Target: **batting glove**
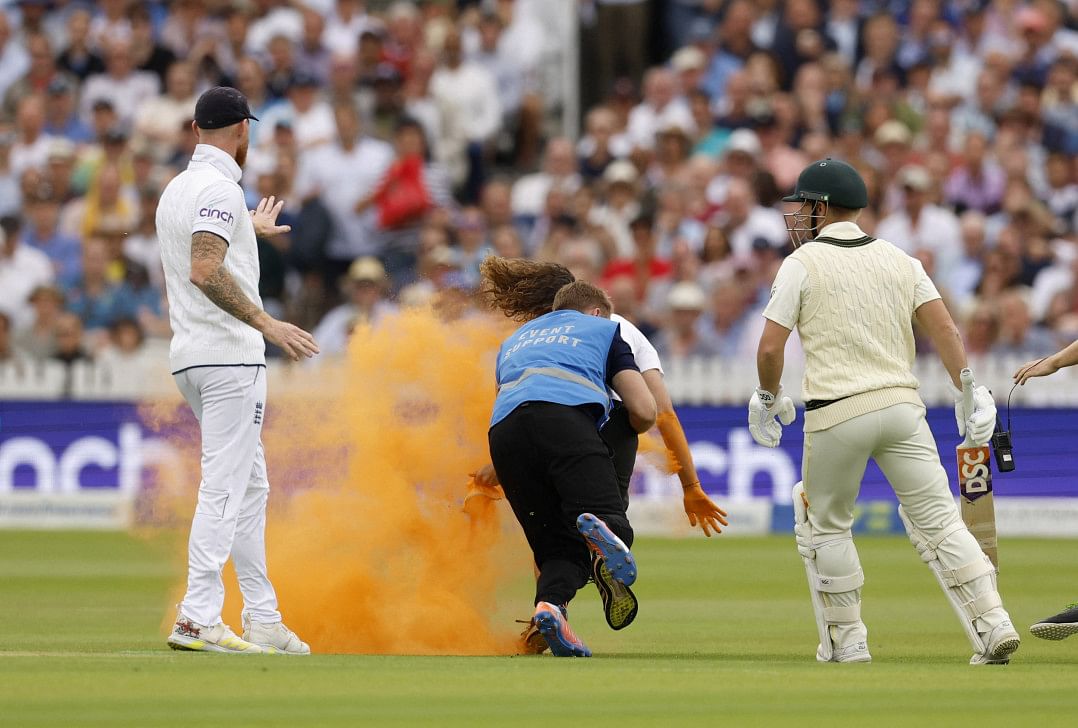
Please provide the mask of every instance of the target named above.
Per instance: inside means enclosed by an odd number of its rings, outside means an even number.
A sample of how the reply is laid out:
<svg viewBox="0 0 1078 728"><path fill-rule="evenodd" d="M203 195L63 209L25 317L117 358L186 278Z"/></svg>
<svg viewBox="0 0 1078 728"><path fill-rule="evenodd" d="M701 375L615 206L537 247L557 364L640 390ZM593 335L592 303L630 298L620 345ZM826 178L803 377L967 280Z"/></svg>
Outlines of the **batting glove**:
<svg viewBox="0 0 1078 728"><path fill-rule="evenodd" d="M749 401L748 416L749 431L756 443L763 446L773 448L779 445L782 433L782 426L791 424L795 418L795 409L791 399L783 395L781 385L778 394L773 394L760 388L756 389Z"/></svg>
<svg viewBox="0 0 1078 728"><path fill-rule="evenodd" d="M966 438L968 428L968 436L973 445L979 447L988 443L994 431L997 417L997 412L993 396L984 385L974 387L973 396L973 412L966 412L962 392L958 391L955 395L955 413L958 430L960 437Z"/></svg>

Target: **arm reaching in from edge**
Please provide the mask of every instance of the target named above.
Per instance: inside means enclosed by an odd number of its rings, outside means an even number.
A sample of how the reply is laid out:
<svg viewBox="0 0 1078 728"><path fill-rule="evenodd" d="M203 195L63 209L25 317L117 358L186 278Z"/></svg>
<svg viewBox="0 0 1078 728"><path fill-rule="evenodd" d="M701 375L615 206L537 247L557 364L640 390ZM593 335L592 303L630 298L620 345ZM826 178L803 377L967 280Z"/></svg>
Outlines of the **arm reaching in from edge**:
<svg viewBox="0 0 1078 728"><path fill-rule="evenodd" d="M221 309L238 320L261 332L268 341L282 349L290 359L297 360L303 357L310 357L320 352L311 334L291 324L276 320L256 305L243 291L224 265L228 244L224 239L214 233L199 231L192 236L190 281L212 302Z"/></svg>
<svg viewBox="0 0 1078 728"><path fill-rule="evenodd" d="M1013 376L1015 382L1023 386L1030 378L1046 376L1054 373L1060 369L1078 364L1078 340L1054 354L1038 360L1029 361L1017 370Z"/></svg>
<svg viewBox="0 0 1078 728"><path fill-rule="evenodd" d="M656 368L644 372L643 377L656 402L657 410L657 425L666 448L673 454L677 467L676 471L683 488L683 506L691 526L699 526L709 538L713 532L721 534L722 526L728 526L727 513L713 503L702 489L686 436L674 409L661 372Z"/></svg>

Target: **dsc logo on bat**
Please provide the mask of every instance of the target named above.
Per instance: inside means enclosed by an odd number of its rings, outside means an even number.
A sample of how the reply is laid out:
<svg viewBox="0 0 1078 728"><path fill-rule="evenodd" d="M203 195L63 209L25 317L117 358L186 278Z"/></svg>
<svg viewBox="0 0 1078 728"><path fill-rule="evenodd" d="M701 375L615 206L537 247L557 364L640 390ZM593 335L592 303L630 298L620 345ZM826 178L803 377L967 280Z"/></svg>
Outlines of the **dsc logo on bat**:
<svg viewBox="0 0 1078 728"><path fill-rule="evenodd" d="M991 491L991 476L988 447L966 448L962 450L960 461L960 472L961 480L960 489L963 495L972 500L981 495Z"/></svg>

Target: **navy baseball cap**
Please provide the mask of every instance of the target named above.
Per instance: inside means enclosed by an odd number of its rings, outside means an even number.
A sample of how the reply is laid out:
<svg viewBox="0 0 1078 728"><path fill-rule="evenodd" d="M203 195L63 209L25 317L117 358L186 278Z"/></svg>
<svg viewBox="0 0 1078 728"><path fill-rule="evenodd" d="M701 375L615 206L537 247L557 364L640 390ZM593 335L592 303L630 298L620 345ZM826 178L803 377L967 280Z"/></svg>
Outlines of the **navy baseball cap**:
<svg viewBox="0 0 1078 728"><path fill-rule="evenodd" d="M239 91L230 87L215 87L208 90L201 95L196 104L194 118L196 125L202 129L219 129L239 123L245 119L259 120L251 113L246 97Z"/></svg>

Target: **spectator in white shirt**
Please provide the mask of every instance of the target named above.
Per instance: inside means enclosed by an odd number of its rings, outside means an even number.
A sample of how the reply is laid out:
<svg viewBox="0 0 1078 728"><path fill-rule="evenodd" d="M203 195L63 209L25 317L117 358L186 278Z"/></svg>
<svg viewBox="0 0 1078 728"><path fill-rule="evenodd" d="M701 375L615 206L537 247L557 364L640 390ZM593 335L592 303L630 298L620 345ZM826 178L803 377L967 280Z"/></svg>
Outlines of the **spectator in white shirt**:
<svg viewBox="0 0 1078 728"><path fill-rule="evenodd" d="M641 206L637 199L638 172L632 163L626 160L618 160L607 166L602 177L606 188L604 204L593 208L589 214L588 224L604 229L611 248L605 251L608 258L623 258L630 257L634 251L633 239L629 228L630 222L640 214Z"/></svg>
<svg viewBox="0 0 1078 728"><path fill-rule="evenodd" d="M319 197L329 213L333 223L326 253L334 270L343 273L354 259L363 255L377 255L380 251L376 212L372 207L357 213L357 203L367 199L378 184L393 160L393 148L385 142L362 135L358 111L354 106L345 104L333 109L336 132L336 140L302 154L296 187L302 199Z"/></svg>
<svg viewBox="0 0 1078 728"><path fill-rule="evenodd" d="M0 218L0 309L11 317L15 329L20 329L32 323L33 311L29 301L30 295L37 287L51 283L54 275L52 263L44 253L20 243L20 223L15 217Z"/></svg>
<svg viewBox="0 0 1078 728"><path fill-rule="evenodd" d="M277 37L283 37L294 44L300 43L302 33L302 16L295 3L271 0L270 4L275 6L249 26L246 43L246 49L248 53L259 54L265 51L272 40Z"/></svg>
<svg viewBox="0 0 1078 728"><path fill-rule="evenodd" d="M11 166L11 150L16 139L14 133L0 130L0 217L15 214L19 211L21 204L21 190L20 179Z"/></svg>
<svg viewBox="0 0 1078 728"><path fill-rule="evenodd" d="M463 58L460 33L454 29L446 35L443 50L442 63L433 74L430 84L430 93L442 110L441 138L435 144L436 156L448 169L454 181L463 185L463 202L476 201L484 176L484 160L488 146L502 128L501 105L498 96L496 78L486 69Z"/></svg>
<svg viewBox="0 0 1078 728"><path fill-rule="evenodd" d="M367 14L365 4L359 0L336 0L333 9L328 15L322 37L323 43L332 55L352 56L356 53L360 36L367 31L377 31L381 29L381 23Z"/></svg>
<svg viewBox="0 0 1078 728"><path fill-rule="evenodd" d="M877 227L877 236L894 244L910 255L925 247L935 256L938 274L941 279L947 279L952 273L961 255L962 246L959 225L956 217L950 210L928 203L932 181L926 168L916 165L909 165L899 170L898 179L904 198L902 207L881 221Z"/></svg>
<svg viewBox="0 0 1078 728"><path fill-rule="evenodd" d="M42 170L47 162L49 148L54 138L44 134L45 116L43 97L37 95L29 95L22 98L17 106L16 119L16 140L10 151L10 163L12 172L19 180L28 169Z"/></svg>
<svg viewBox="0 0 1078 728"><path fill-rule="evenodd" d="M179 140L179 131L184 121L193 118L197 95L195 91L195 69L189 62L177 61L169 67L166 77L166 93L161 96L148 99L140 106L135 122L135 133L156 145L162 154L167 154Z"/></svg>
<svg viewBox="0 0 1078 728"><path fill-rule="evenodd" d="M984 214L976 210L968 210L960 218L960 233L962 242L963 254L953 267L948 278L939 280L940 287L948 293L960 311L973 301L976 289L982 277L984 266L984 253L986 249L986 222Z"/></svg>
<svg viewBox="0 0 1078 728"><path fill-rule="evenodd" d="M504 127L515 134L515 147L517 166L530 167L538 157L543 106L543 100L538 91L538 64L542 47L543 29L525 15L513 12L513 2L501 2L498 7L507 15L508 21L495 13L483 14L478 25L475 42L476 48L468 54L470 58L488 70L496 79Z"/></svg>
<svg viewBox="0 0 1078 728"><path fill-rule="evenodd" d="M722 210L715 216L714 223L725 231L732 251L735 256L748 256L752 254L754 240L761 238L776 248L782 248L786 243L788 235L782 215L777 210L759 205L751 184L743 178L732 178L727 185Z"/></svg>
<svg viewBox="0 0 1078 728"><path fill-rule="evenodd" d="M9 87L21 79L30 67L30 59L23 45L12 37L10 21L4 11L0 9L0 99L5 96Z"/></svg>
<svg viewBox="0 0 1078 728"><path fill-rule="evenodd" d="M90 26L90 37L93 45L102 48L112 39L129 37L131 30L131 24L128 14L130 4L129 0L97 0L95 13Z"/></svg>
<svg viewBox="0 0 1078 728"><path fill-rule="evenodd" d="M573 194L580 186L580 177L577 173L575 153L571 139L557 136L548 142L545 151L542 171L520 177L514 184L512 192L512 206L514 215L534 218L542 212L548 192L552 186L556 185Z"/></svg>
<svg viewBox="0 0 1078 728"><path fill-rule="evenodd" d="M981 61L977 56L959 52L956 47L957 39L945 20L941 18L935 21L929 44L933 67L928 86L929 93L950 105L968 101L974 95L975 86L969 82L978 76L982 67Z"/></svg>
<svg viewBox="0 0 1078 728"><path fill-rule="evenodd" d="M87 123L91 123L91 111L96 100L103 99L109 100L123 123L130 123L140 105L158 94L159 80L154 73L135 70L131 42L128 37L112 37L105 47L104 57L106 68L105 73L91 75L86 81L82 89L81 114Z"/></svg>
<svg viewBox="0 0 1078 728"><path fill-rule="evenodd" d="M328 103L320 98L318 79L305 72L296 72L289 83L286 101L271 108L261 120L259 126L259 146L272 144L277 123L282 123L292 128L296 142L301 151L315 148L331 141L337 133L333 110Z"/></svg>
<svg viewBox="0 0 1078 728"><path fill-rule="evenodd" d="M677 78L673 72L664 68L655 68L648 71L644 78L644 100L630 111L628 122L628 135L634 147L648 150L653 149L657 132L663 127L676 124L691 134L695 134L696 129L690 106L684 97L680 96Z"/></svg>

